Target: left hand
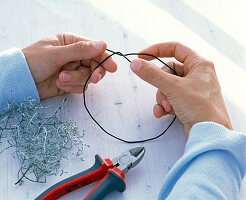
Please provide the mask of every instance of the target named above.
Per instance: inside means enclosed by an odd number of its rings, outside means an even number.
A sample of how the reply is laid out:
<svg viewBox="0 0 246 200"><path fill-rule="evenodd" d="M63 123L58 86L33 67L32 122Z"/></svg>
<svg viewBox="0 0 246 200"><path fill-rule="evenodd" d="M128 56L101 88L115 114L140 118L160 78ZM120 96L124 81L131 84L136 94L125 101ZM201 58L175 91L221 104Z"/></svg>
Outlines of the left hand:
<svg viewBox="0 0 246 200"><path fill-rule="evenodd" d="M86 80L91 72L102 60L109 55L105 52L107 44L103 41L94 41L74 34L66 33L62 33L39 41L38 42L27 47L22 50L35 82L39 93L40 99L43 99L67 93L81 93ZM102 79L106 72L114 72L118 69L116 63L110 58L94 72L90 80L91 83L96 83Z"/></svg>

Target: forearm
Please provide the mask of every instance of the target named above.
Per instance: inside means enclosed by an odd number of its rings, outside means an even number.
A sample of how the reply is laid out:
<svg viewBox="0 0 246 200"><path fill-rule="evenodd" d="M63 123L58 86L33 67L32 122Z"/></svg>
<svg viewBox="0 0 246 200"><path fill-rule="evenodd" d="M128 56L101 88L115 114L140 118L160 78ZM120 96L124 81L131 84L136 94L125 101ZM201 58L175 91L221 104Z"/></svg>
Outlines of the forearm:
<svg viewBox="0 0 246 200"><path fill-rule="evenodd" d="M39 96L32 76L23 54L20 49L13 48L0 54L0 97L1 95L0 102L0 110L7 106L7 102L11 96L15 103L21 103L26 97L30 97L36 99L38 103L39 101Z"/></svg>
<svg viewBox="0 0 246 200"><path fill-rule="evenodd" d="M228 199L233 200L238 198L241 182L245 174L246 166L246 136L230 131L222 126L214 123L205 122L194 125L190 132L190 134L183 157L176 163L167 176L159 197L159 199L212 199Z"/></svg>

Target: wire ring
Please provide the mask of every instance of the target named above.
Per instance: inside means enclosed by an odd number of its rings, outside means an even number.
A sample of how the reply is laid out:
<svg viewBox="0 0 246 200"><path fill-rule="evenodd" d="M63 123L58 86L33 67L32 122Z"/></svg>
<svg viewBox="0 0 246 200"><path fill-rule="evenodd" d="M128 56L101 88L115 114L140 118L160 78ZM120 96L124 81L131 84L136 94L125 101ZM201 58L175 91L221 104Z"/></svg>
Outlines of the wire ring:
<svg viewBox="0 0 246 200"><path fill-rule="evenodd" d="M166 66L167 67L174 72L174 75L177 75L175 70L168 65L163 61L154 55L145 53L133 53L123 54L120 52L115 52L111 50L107 49L106 50L108 51L112 53L112 54L107 57L97 65L88 77L84 85L83 90L83 94L84 106L87 112L93 121L100 127L103 132L112 137L123 142L128 143L138 143L145 142L149 141L154 140L160 137L164 134L166 133L166 132L171 126L174 122L176 118L176 114L170 124L167 127L163 132L156 136L151 138L149 138L142 140L135 140L131 141L125 140L114 135L105 130L97 121L92 115L89 110L86 103L86 93L85 95L86 88L91 77L94 71L98 68L107 60L114 55L118 55L124 57L127 61L131 62L131 60L127 58L127 56L136 55L143 55L150 56L156 59Z"/></svg>

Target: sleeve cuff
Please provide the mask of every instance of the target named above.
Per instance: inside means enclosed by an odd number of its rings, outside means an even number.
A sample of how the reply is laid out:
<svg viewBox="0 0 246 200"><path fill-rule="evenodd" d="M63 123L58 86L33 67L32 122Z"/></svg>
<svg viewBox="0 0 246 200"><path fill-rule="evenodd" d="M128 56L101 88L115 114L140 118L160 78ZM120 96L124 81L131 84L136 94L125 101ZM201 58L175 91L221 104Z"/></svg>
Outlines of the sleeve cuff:
<svg viewBox="0 0 246 200"><path fill-rule="evenodd" d="M225 151L229 153L234 156L240 169L241 174L242 178L245 174L246 168L246 135L230 130L219 124L212 122L201 122L194 125L191 130L185 149L184 155L189 156L195 157L195 156L205 152L214 150Z"/></svg>
<svg viewBox="0 0 246 200"><path fill-rule="evenodd" d="M246 136L237 132L231 131L223 126L216 123L210 122L202 122L194 125L191 130L189 136L185 149L184 155L178 160L169 172L166 178L159 196L159 199L166 199L169 195L177 182L182 180L181 176L186 173L189 168L195 160L200 160L202 163L205 155L207 155L210 162L204 161L205 163L204 165L194 165L192 169L196 168L198 172L199 172L207 168L206 164L209 165L212 161L219 166L222 159L224 164L229 162L233 165L229 166L233 169L234 173L228 174L235 179L234 183L238 183L240 186L241 181L245 174L246 168ZM204 180L202 176L203 182L214 180L212 178ZM192 179L185 177L187 178L183 180L190 182ZM188 172L188 175L192 176L195 172ZM176 192L180 191L181 186L176 188ZM214 157L218 154L220 155L220 159ZM223 166L220 170L224 171ZM215 173L216 173L216 169L213 169ZM232 194L233 196L238 195L236 194ZM212 156L214 152L216 155ZM228 191L230 192L233 188Z"/></svg>
<svg viewBox="0 0 246 200"><path fill-rule="evenodd" d="M1 94L0 103L0 108L4 108L6 106L7 102L10 97L17 103L20 104L25 98L30 97L34 99L38 102L40 102L40 98L34 81L29 68L25 59L24 55L21 50L16 48L13 48L9 50L1 53L0 56L0 96Z"/></svg>

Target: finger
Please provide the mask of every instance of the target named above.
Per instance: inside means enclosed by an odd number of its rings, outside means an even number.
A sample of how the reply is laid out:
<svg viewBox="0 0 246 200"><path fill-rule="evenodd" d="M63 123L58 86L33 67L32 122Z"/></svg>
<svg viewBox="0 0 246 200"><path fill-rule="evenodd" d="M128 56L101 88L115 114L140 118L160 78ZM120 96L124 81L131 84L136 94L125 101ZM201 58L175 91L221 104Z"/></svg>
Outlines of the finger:
<svg viewBox="0 0 246 200"><path fill-rule="evenodd" d="M178 62L170 61L166 63L168 64L167 65L173 69L174 69L174 70L178 76L183 77L184 75L184 71L185 67L184 69L184 64ZM174 72L172 70L165 66L163 66L162 69L169 73L174 74Z"/></svg>
<svg viewBox="0 0 246 200"><path fill-rule="evenodd" d="M91 72L91 69L89 68L84 67L80 67L76 70L70 71L62 71L59 75L59 81L64 85L69 85L73 86L80 85L84 85ZM89 82L90 84L90 81Z"/></svg>
<svg viewBox="0 0 246 200"><path fill-rule="evenodd" d="M158 104L156 104L153 109L153 113L156 118L160 118L165 115L167 114L162 106Z"/></svg>
<svg viewBox="0 0 246 200"><path fill-rule="evenodd" d="M97 66L98 68L94 71L91 77L91 81L94 83L96 83L100 81L105 75L106 73L105 69L101 66L98 67L98 64L96 61L92 60L90 64L91 71L93 71Z"/></svg>
<svg viewBox="0 0 246 200"><path fill-rule="evenodd" d="M116 71L117 71L117 65L114 61L112 57L111 57L105 61L102 65L105 70L112 73ZM101 55L95 58L95 60L99 63L101 62L109 56L109 54L105 52L106 53L104 53Z"/></svg>
<svg viewBox="0 0 246 200"><path fill-rule="evenodd" d="M171 112L173 110L172 106L169 101L167 97L159 90L158 90L156 94L156 100L157 104L161 105L167 113Z"/></svg>
<svg viewBox="0 0 246 200"><path fill-rule="evenodd" d="M83 91L84 85L79 85L75 86L69 85L64 85L58 81L57 79L56 84L58 88L66 93L72 93L81 94ZM86 89L87 91L88 86L87 84Z"/></svg>
<svg viewBox="0 0 246 200"><path fill-rule="evenodd" d="M84 37L71 33L61 33L56 35L60 42L61 41L63 45L68 45L80 42L81 41L92 41L92 39ZM103 64L103 68L104 67L106 71L111 72L115 72L117 69L117 65L113 60L111 56L110 58L106 60ZM106 52L103 53L94 58L93 59L99 63L103 61L105 58L109 56L110 55Z"/></svg>
<svg viewBox="0 0 246 200"><path fill-rule="evenodd" d="M70 70L75 70L79 67L81 66L81 62L79 61L74 61L70 62L66 64L62 67L62 70L67 71L65 70L72 71Z"/></svg>
<svg viewBox="0 0 246 200"><path fill-rule="evenodd" d="M92 60L90 64L91 68L87 68L83 66L78 68L77 70L71 71L62 71L59 76L59 78L60 82L66 85L84 85L85 83L92 71L93 70L98 66L98 64L97 62ZM96 83L101 80L104 76L106 72L101 66L94 71L88 83Z"/></svg>
<svg viewBox="0 0 246 200"><path fill-rule="evenodd" d="M100 64L97 61L93 60L85 60L81 62L91 69L92 72L95 68L97 68L93 73L90 79L93 83L96 83L102 79L106 73L105 69L101 66L97 66Z"/></svg>
<svg viewBox="0 0 246 200"><path fill-rule="evenodd" d="M160 68L156 66L152 63L141 59L136 59L132 61L130 66L131 66L132 71L142 79L145 81L158 88L162 91L168 96L172 90L175 90L177 84L181 81L180 78L180 77L172 75L164 71Z"/></svg>
<svg viewBox="0 0 246 200"><path fill-rule="evenodd" d="M87 59L91 59L96 57L104 53L106 49L106 43L103 41L79 41L79 42L71 44L65 46L61 46L55 47L54 51L56 51L57 57L58 62L60 62L59 64L63 65L69 62L78 60Z"/></svg>
<svg viewBox="0 0 246 200"><path fill-rule="evenodd" d="M105 61L102 65L99 66L105 69L103 70L105 70L112 73L113 71L114 73L117 69L117 66L115 62L114 62L112 58L109 58L111 59ZM104 57L105 59L108 55L109 54L104 55L103 53L101 57L99 57L92 59L86 59L81 61L84 66L90 67L91 61L93 61L97 63L97 65L104 60Z"/></svg>
<svg viewBox="0 0 246 200"><path fill-rule="evenodd" d="M113 73L111 72L115 72L117 69L117 65L112 58L111 56L109 59L108 59L104 62L103 62L101 66L107 71ZM103 54L93 59L95 61L99 64L100 63L106 58L110 55L109 54L105 52ZM89 66L89 65L91 61L90 59L85 59L87 60L82 60L82 64L85 66Z"/></svg>
<svg viewBox="0 0 246 200"><path fill-rule="evenodd" d="M56 35L58 39L62 45L67 45L79 42L80 41L92 41L92 39L85 37L83 37L79 35L73 33L65 32L64 33L60 33Z"/></svg>
<svg viewBox="0 0 246 200"><path fill-rule="evenodd" d="M161 43L155 44L141 51L140 53L145 53L152 54L158 57L175 57L175 59L182 63L188 62L192 59L196 57L198 57L198 55L197 53L186 46L178 42L167 42L165 43ZM147 60L153 60L154 58L149 56L143 55L139 55L139 59L140 58Z"/></svg>

